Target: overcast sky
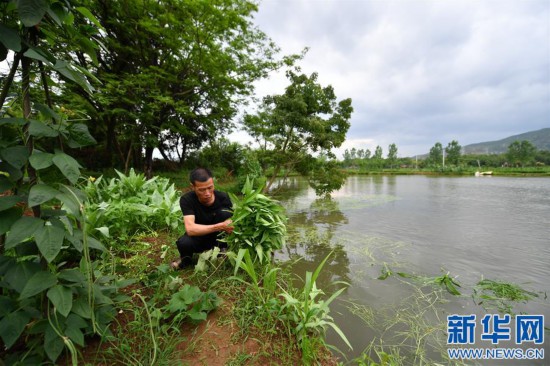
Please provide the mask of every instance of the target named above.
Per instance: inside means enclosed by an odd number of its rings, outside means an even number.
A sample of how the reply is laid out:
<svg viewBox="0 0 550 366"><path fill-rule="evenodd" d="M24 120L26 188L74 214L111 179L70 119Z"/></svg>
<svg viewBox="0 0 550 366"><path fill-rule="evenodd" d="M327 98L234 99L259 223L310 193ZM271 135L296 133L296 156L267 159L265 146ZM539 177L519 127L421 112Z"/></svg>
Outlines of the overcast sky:
<svg viewBox="0 0 550 366"><path fill-rule="evenodd" d="M255 17L256 24L281 47L284 54L295 53L306 47L311 48L300 64L304 73L318 72L320 84L334 86L338 99L352 98L354 110L346 143L337 152L340 158L344 149L353 147L373 150L380 144L386 157L389 144L396 143L400 157L426 153L438 141L445 146L452 140L456 140L463 146L473 143L499 139L525 132L550 127L550 1L545 0L263 0ZM289 81L283 76L274 75L271 79L257 84L257 95L282 94Z"/></svg>

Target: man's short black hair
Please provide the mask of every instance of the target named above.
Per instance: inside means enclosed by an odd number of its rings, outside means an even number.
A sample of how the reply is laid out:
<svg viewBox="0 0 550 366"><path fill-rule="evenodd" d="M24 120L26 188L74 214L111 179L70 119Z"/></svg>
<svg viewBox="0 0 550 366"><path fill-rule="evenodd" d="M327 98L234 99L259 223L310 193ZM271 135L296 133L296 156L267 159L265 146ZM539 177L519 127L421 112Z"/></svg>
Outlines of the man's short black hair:
<svg viewBox="0 0 550 366"><path fill-rule="evenodd" d="M196 182L205 182L209 179L213 177L212 173L209 169L205 168L196 168L191 172L189 176L190 182L193 186Z"/></svg>

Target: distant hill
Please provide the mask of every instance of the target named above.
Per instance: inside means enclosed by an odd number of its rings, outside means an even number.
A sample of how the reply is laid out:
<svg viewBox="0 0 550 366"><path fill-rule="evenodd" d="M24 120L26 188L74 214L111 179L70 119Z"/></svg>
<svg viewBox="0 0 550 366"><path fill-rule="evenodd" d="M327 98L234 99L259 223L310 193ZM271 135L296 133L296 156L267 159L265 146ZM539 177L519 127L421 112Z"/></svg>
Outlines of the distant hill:
<svg viewBox="0 0 550 366"><path fill-rule="evenodd" d="M496 141L482 142L463 146L462 154L497 154L506 153L510 144L517 140L521 141L526 140L530 142L539 150L550 150L550 128L545 128L543 129L524 133L512 136Z"/></svg>

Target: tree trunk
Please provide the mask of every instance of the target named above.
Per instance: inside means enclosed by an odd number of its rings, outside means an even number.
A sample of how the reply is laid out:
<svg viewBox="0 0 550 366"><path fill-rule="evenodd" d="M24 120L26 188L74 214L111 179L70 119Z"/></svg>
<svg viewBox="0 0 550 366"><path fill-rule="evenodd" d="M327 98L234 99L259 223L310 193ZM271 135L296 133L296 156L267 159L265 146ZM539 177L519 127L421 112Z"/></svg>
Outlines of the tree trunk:
<svg viewBox="0 0 550 366"><path fill-rule="evenodd" d="M152 178L153 166L152 168L153 160L153 154L154 148L152 147L146 147L145 152L144 172L147 179L151 179Z"/></svg>

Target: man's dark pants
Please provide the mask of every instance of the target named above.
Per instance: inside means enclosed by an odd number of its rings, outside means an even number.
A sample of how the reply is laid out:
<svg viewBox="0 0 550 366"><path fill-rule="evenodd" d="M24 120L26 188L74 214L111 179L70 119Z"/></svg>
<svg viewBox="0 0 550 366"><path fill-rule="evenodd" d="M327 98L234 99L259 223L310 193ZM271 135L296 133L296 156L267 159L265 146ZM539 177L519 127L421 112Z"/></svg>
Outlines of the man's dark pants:
<svg viewBox="0 0 550 366"><path fill-rule="evenodd" d="M180 268L182 268L193 263L192 258L194 253L201 253L209 250L216 246L222 248L226 248L227 244L218 240L218 236L220 232L217 232L202 236L189 236L185 234L178 239L176 243L181 259ZM213 223L214 224L222 222L230 218L231 214L230 212L220 211Z"/></svg>

